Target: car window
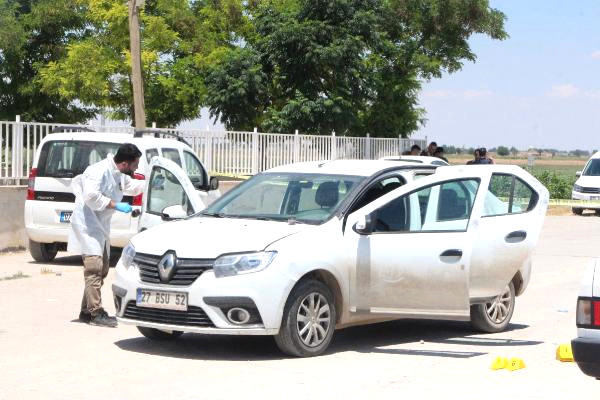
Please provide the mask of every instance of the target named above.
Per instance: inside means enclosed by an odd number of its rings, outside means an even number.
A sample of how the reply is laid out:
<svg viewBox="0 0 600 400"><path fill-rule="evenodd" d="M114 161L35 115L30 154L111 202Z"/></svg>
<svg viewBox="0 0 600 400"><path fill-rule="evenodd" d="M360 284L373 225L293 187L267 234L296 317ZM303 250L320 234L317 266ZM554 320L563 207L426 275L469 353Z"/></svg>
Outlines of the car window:
<svg viewBox="0 0 600 400"><path fill-rule="evenodd" d="M363 207L378 198L401 186L405 184L404 178L395 175L393 176L389 176L379 180L371 184L366 192L364 192L355 204L351 207L350 213L351 213Z"/></svg>
<svg viewBox="0 0 600 400"><path fill-rule="evenodd" d="M591 159L586 166L582 173L583 176L600 176L600 159L596 158L597 159Z"/></svg>
<svg viewBox="0 0 600 400"><path fill-rule="evenodd" d="M201 164L197 158L191 153L187 151L183 151L183 156L187 174L191 182L197 187L199 184L200 186L204 185L204 170Z"/></svg>
<svg viewBox="0 0 600 400"><path fill-rule="evenodd" d="M193 207L180 181L169 171L159 166L155 166L152 170L150 179L150 183L147 204L147 211L153 213L162 214L163 210L167 207L180 204L189 216L193 213Z"/></svg>
<svg viewBox="0 0 600 400"><path fill-rule="evenodd" d="M159 155L158 150L155 148L150 148L152 149L147 149L145 153L146 155L146 159L148 164L150 164L152 158Z"/></svg>
<svg viewBox="0 0 600 400"><path fill-rule="evenodd" d="M479 181L474 179L466 179L442 183L426 187L393 200L375 212L375 232L412 232L435 231L463 231L467 229L468 224L479 185Z"/></svg>
<svg viewBox="0 0 600 400"><path fill-rule="evenodd" d="M119 143L94 142L90 141L48 141L42 147L38 164L38 176L43 177L73 177L82 173L90 165L105 159L109 153L115 155L120 145Z"/></svg>
<svg viewBox="0 0 600 400"><path fill-rule="evenodd" d="M168 159L174 162L179 166L183 168L180 156L179 151L178 149L168 148L162 148L162 153L163 157Z"/></svg>
<svg viewBox="0 0 600 400"><path fill-rule="evenodd" d="M526 183L512 175L506 174L493 174L485 197L483 216L493 216L511 214L525 212L530 210L534 207L537 200L537 194Z"/></svg>

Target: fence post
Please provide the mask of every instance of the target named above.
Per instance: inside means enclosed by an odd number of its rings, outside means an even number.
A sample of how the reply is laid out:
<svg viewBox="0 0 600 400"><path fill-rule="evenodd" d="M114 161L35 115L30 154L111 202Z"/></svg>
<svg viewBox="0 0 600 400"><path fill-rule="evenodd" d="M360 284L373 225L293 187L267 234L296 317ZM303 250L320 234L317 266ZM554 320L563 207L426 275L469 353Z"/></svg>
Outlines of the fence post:
<svg viewBox="0 0 600 400"><path fill-rule="evenodd" d="M213 172L212 157L212 139L210 129L210 128L207 124L204 139L204 152L205 168L209 171Z"/></svg>
<svg viewBox="0 0 600 400"><path fill-rule="evenodd" d="M331 139L331 149L330 154L331 154L330 158L331 160L335 160L337 157L337 146L335 130L332 130Z"/></svg>
<svg viewBox="0 0 600 400"><path fill-rule="evenodd" d="M294 144L293 161L294 163L299 162L300 154L300 146L299 133L298 129L295 130L294 139Z"/></svg>
<svg viewBox="0 0 600 400"><path fill-rule="evenodd" d="M258 145L258 134L256 126L253 131L252 138L252 174L256 174L259 172L258 167L259 150Z"/></svg>
<svg viewBox="0 0 600 400"><path fill-rule="evenodd" d="M371 144L370 135L368 132L366 135L365 147L365 151L364 158L366 159L370 159L371 149Z"/></svg>
<svg viewBox="0 0 600 400"><path fill-rule="evenodd" d="M11 153L12 157L11 174L13 178L23 178L23 161L22 157L23 153L23 127L21 123L20 115L16 115L15 122L12 128L12 149Z"/></svg>
<svg viewBox="0 0 600 400"><path fill-rule="evenodd" d="M152 122L152 129L156 129L156 122Z"/></svg>

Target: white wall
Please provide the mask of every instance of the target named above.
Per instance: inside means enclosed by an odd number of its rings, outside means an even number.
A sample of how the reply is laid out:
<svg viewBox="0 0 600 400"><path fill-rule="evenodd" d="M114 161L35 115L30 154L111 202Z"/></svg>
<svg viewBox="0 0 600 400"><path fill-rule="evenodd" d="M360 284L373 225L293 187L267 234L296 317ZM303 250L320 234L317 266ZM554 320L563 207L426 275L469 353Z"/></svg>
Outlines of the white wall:
<svg viewBox="0 0 600 400"><path fill-rule="evenodd" d="M28 241L25 231L23 215L24 213L24 205L27 188L22 186L0 186L0 251L11 248L25 247Z"/></svg>

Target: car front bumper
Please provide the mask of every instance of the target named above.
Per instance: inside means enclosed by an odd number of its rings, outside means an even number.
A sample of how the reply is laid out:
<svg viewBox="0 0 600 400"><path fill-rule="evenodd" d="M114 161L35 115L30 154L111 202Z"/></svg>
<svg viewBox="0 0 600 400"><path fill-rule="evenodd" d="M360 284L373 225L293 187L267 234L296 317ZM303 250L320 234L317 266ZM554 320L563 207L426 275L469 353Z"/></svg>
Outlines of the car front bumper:
<svg viewBox="0 0 600 400"><path fill-rule="evenodd" d="M572 196L571 196L573 200L592 201L597 201L597 203L586 204L581 206L582 207L575 207L573 208L592 209L600 209L600 194L592 194L576 192L577 191L572 191Z"/></svg>
<svg viewBox="0 0 600 400"><path fill-rule="evenodd" d="M120 260L116 267L116 275L113 287L113 295L117 312L117 318L120 323L172 331L194 332L208 334L245 335L276 335L279 331L284 305L288 295L296 281L282 268L278 268L274 265L260 272L221 278L216 278L212 270L204 271L190 286L180 286L142 282L139 277L139 270L135 265L126 270ZM136 306L137 289L188 293L188 312L179 312L175 318L171 312L162 313L161 310L144 308L142 312L152 313L152 318L134 317L135 312L131 312ZM233 324L226 316L227 308L219 303L219 299L244 299L240 305L245 301L253 303L259 320L241 325ZM201 318L205 316L210 321L199 323L195 326L188 324L177 324L179 318Z"/></svg>
<svg viewBox="0 0 600 400"><path fill-rule="evenodd" d="M571 341L574 359L583 373L590 376L600 379L600 340L593 338L583 338L579 337Z"/></svg>

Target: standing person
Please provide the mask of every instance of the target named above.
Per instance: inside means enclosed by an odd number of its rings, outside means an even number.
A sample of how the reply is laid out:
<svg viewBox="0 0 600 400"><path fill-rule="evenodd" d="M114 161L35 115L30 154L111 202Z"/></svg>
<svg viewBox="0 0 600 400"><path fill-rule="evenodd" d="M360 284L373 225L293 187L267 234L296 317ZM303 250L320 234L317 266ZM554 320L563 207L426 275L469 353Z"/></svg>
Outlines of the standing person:
<svg viewBox="0 0 600 400"><path fill-rule="evenodd" d="M437 147L437 143L435 142L431 142L426 149L421 152L421 156L431 156L433 157L435 153Z"/></svg>
<svg viewBox="0 0 600 400"><path fill-rule="evenodd" d="M132 179L133 173L137 169L141 153L135 145L126 143L119 147L114 158L111 153L105 159L87 167L84 172L73 179L72 187L76 197L75 206L71 220L68 243L68 251L83 255L85 287L79 316L80 320L97 326L115 327L117 323L116 318L110 316L103 310L101 302L101 289L109 268L110 242L109 238L111 218L115 210L124 213L130 213L132 209L131 205L122 201L123 194L138 195L143 191L144 181Z"/></svg>
<svg viewBox="0 0 600 400"><path fill-rule="evenodd" d="M470 165L477 164L480 157L479 150L480 149L475 149L474 152L474 159L467 162L467 165Z"/></svg>
<svg viewBox="0 0 600 400"><path fill-rule="evenodd" d="M413 156L417 156L420 155L421 151L420 145L414 144L411 148L409 155Z"/></svg>
<svg viewBox="0 0 600 400"><path fill-rule="evenodd" d="M443 147L439 146L441 147L437 147L435 152L433 156L441 159L448 163L449 163L448 159L444 156L444 151Z"/></svg>
<svg viewBox="0 0 600 400"><path fill-rule="evenodd" d="M486 148L483 147L477 150L479 150L479 161L474 164L494 164L494 160L492 158L488 157Z"/></svg>

